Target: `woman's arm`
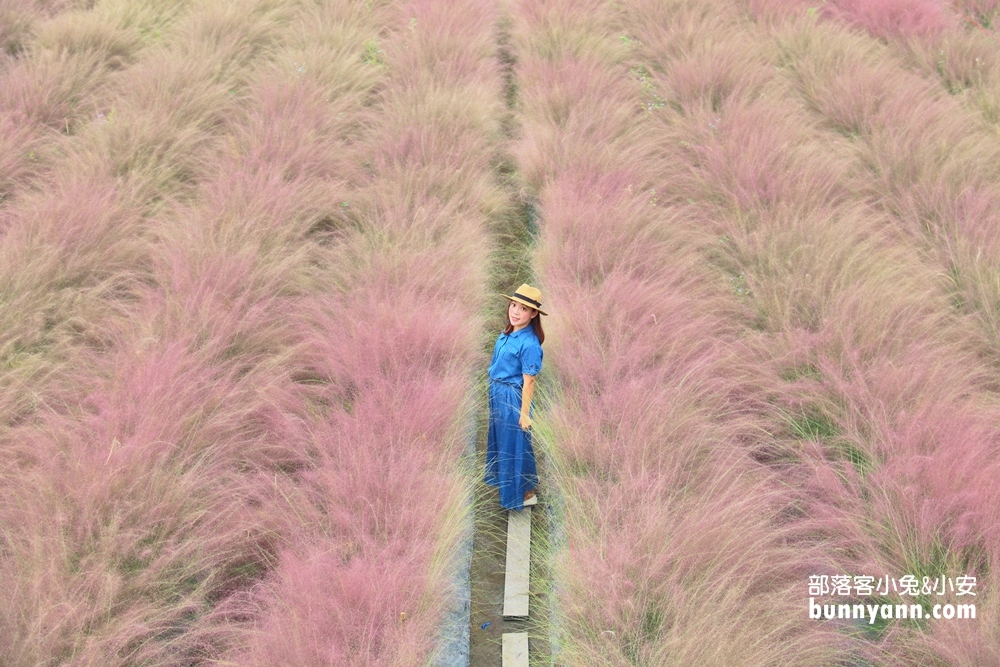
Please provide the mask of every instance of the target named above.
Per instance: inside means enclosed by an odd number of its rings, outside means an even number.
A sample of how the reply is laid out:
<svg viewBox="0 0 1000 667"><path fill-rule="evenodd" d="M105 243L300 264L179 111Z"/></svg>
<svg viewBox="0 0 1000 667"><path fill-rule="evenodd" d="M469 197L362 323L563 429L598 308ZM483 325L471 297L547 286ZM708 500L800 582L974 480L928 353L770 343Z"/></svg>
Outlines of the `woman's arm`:
<svg viewBox="0 0 1000 667"><path fill-rule="evenodd" d="M522 403L520 413L519 424L522 429L527 430L531 425L530 412L530 408L534 390L535 380L535 376L523 374Z"/></svg>

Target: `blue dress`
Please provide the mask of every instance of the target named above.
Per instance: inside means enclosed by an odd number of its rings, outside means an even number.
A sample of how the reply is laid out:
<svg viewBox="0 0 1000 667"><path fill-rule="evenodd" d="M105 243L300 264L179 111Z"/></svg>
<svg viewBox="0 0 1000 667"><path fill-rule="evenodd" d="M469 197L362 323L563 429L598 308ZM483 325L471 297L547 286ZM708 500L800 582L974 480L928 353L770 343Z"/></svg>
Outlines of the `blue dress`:
<svg viewBox="0 0 1000 667"><path fill-rule="evenodd" d="M488 434L485 483L499 487L500 503L505 509L523 510L523 495L535 488L538 481L530 430L521 429L519 421L522 399L523 375L537 375L542 365L542 348L531 324L510 334L501 334L496 342L489 370L489 400L490 414Z"/></svg>

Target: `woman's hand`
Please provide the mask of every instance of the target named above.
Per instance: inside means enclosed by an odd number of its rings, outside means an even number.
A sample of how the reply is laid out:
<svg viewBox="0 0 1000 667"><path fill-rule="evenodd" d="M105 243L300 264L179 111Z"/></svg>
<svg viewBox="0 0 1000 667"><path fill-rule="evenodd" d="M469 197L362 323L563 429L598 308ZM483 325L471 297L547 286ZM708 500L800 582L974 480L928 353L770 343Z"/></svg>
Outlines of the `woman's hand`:
<svg viewBox="0 0 1000 667"><path fill-rule="evenodd" d="M527 430L531 427L532 421L527 415L521 414L519 418L519 425L523 430Z"/></svg>

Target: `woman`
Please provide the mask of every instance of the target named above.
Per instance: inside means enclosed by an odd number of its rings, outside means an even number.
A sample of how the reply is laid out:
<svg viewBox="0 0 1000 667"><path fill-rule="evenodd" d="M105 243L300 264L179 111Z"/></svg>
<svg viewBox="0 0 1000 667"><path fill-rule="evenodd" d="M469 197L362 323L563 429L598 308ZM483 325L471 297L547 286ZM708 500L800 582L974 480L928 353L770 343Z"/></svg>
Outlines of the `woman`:
<svg viewBox="0 0 1000 667"><path fill-rule="evenodd" d="M542 365L544 334L538 314L547 315L541 308L541 291L524 283L513 295L500 295L509 300L506 326L496 342L489 372L489 398L490 408L485 483L499 487L500 503L505 509L520 510L523 506L537 504L535 489L538 480L535 461L531 443L531 403L534 391L535 379Z"/></svg>

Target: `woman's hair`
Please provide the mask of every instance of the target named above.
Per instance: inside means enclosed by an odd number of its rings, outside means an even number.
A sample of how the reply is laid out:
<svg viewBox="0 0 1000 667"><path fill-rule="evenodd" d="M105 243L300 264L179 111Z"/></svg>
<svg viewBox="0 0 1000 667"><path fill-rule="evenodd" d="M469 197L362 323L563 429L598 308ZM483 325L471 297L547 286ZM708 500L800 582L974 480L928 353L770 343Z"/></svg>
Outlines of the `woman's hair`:
<svg viewBox="0 0 1000 667"><path fill-rule="evenodd" d="M541 321L541 315L537 315L531 319L531 324L540 344L543 344L545 337ZM506 318L506 325L503 331L504 334L510 334L513 330L513 326L507 316Z"/></svg>

